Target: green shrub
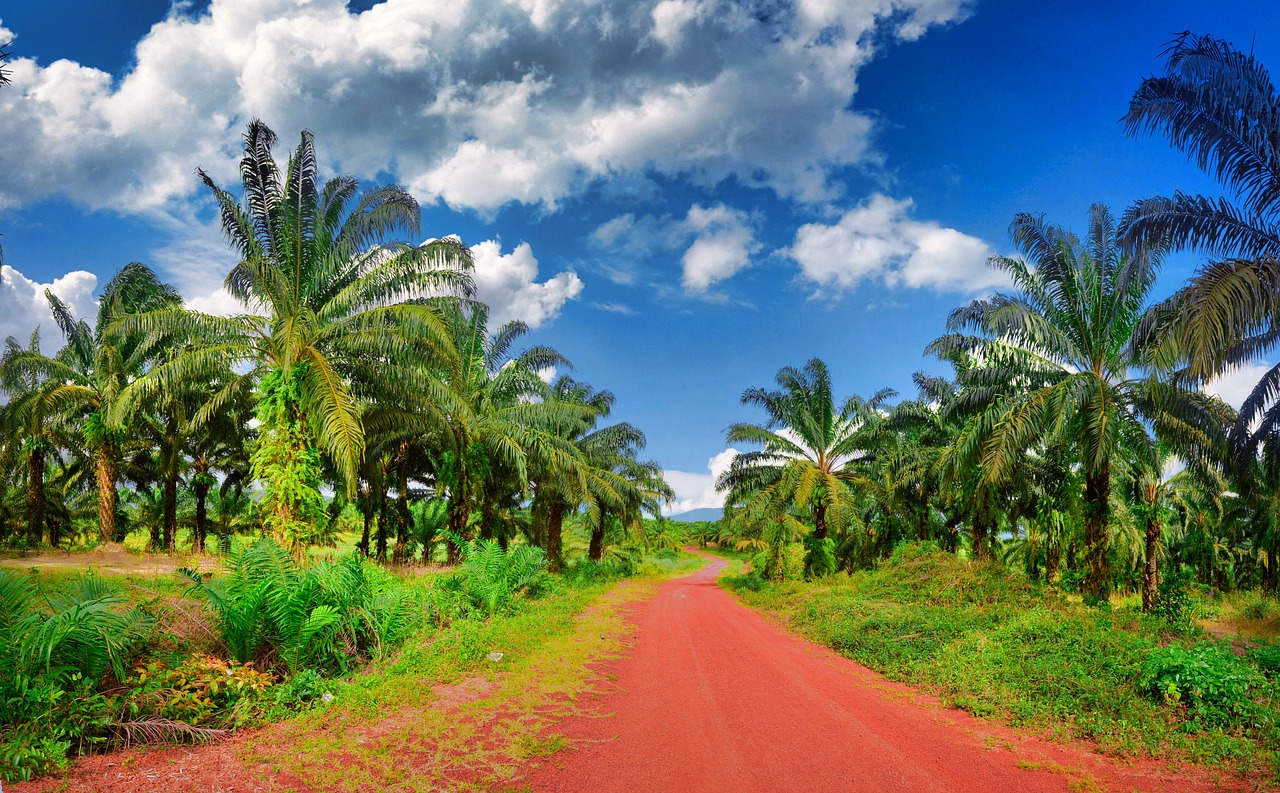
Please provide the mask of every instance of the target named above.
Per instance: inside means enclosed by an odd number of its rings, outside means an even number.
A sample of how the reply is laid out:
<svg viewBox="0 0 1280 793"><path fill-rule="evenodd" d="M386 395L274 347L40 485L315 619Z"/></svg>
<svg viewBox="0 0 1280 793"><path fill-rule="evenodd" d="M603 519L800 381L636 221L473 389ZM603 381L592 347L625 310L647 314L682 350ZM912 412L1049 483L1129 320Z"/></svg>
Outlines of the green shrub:
<svg viewBox="0 0 1280 793"><path fill-rule="evenodd" d="M1193 614L1192 602L1189 590L1191 581L1189 573L1180 570L1164 575L1158 586L1156 597L1152 605L1152 613L1161 618L1173 628L1184 630L1190 627Z"/></svg>
<svg viewBox="0 0 1280 793"><path fill-rule="evenodd" d="M0 781L16 782L29 780L37 776L54 773L63 770L69 764L68 753L73 742L55 737L36 725L24 725L23 727L6 734L0 744Z"/></svg>
<svg viewBox="0 0 1280 793"><path fill-rule="evenodd" d="M1222 645L1201 643L1188 648L1176 644L1153 651L1143 669L1142 683L1144 690L1167 703L1186 708L1192 726L1252 726L1258 715L1252 692L1264 683L1257 672Z"/></svg>
<svg viewBox="0 0 1280 793"><path fill-rule="evenodd" d="M667 560L672 560L676 559L680 552L675 548L671 547L662 547L653 552L652 556L658 559Z"/></svg>
<svg viewBox="0 0 1280 793"><path fill-rule="evenodd" d="M1280 643L1275 643L1257 648L1251 651L1247 657L1252 662L1265 674L1273 678L1280 678Z"/></svg>
<svg viewBox="0 0 1280 793"><path fill-rule="evenodd" d="M445 587L446 592L450 589L465 596L472 606L491 616L510 607L517 598L523 595L536 596L549 587L550 580L546 570L546 558L543 549L527 545L511 545L505 551L497 541L473 539L462 544L462 562ZM464 605L455 597L449 601L451 606ZM454 616L467 616L455 612Z"/></svg>
<svg viewBox="0 0 1280 793"><path fill-rule="evenodd" d="M191 591L203 597L218 617L221 632L231 656L237 661L281 668L294 674L312 666L324 673L341 673L372 658L380 658L400 643L416 623L415 614L404 587L394 578L354 553L337 562L321 561L303 569L288 552L267 539L229 556L229 574L207 582L195 571L184 569L178 572L191 582Z"/></svg>
<svg viewBox="0 0 1280 793"><path fill-rule="evenodd" d="M724 575L720 580L724 585L733 591L739 592L743 591L756 592L761 592L768 584L755 570L741 575Z"/></svg>
<svg viewBox="0 0 1280 793"><path fill-rule="evenodd" d="M270 674L257 671L251 665L228 662L208 655L192 655L172 666L161 661L152 661L138 669L129 703L130 714L135 717L156 716L194 726L230 727L245 722L235 712L238 705L256 699L275 683Z"/></svg>

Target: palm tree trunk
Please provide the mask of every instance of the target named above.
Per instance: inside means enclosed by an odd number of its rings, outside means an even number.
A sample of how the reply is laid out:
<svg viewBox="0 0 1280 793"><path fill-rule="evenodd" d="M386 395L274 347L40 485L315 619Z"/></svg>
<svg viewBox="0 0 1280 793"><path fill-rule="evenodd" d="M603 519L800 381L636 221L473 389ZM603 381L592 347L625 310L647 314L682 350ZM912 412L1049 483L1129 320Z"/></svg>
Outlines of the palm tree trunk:
<svg viewBox="0 0 1280 793"><path fill-rule="evenodd" d="M547 548L548 568L551 573L560 572L563 567L563 553L562 540L563 522L568 506L561 501L555 500L549 506L547 533Z"/></svg>
<svg viewBox="0 0 1280 793"><path fill-rule="evenodd" d="M456 564L461 558L461 548L458 542L466 540L466 526L469 515L469 507L470 497L467 491L465 474L459 469L458 476L458 483L452 490L449 502L449 528L452 535L447 543L448 551L447 564Z"/></svg>
<svg viewBox="0 0 1280 793"><path fill-rule="evenodd" d="M1052 584L1057 579L1060 562L1060 548L1057 542L1047 541L1045 550L1046 554L1045 569L1045 583Z"/></svg>
<svg viewBox="0 0 1280 793"><path fill-rule="evenodd" d="M197 553L203 553L205 549L205 543L208 529L207 498L210 487L210 483L204 479L205 471L199 471L195 480L194 493L196 501L195 512L195 522L193 540L193 550Z"/></svg>
<svg viewBox="0 0 1280 793"><path fill-rule="evenodd" d="M588 558L593 561L601 561L603 553L603 543L605 531L605 523L606 515L602 508L600 515L600 519L596 525L592 527L592 531L590 541Z"/></svg>
<svg viewBox="0 0 1280 793"><path fill-rule="evenodd" d="M1085 557L1084 562L1085 572L1082 593L1087 600L1092 599L1102 603L1110 599L1110 576L1108 530L1110 477L1108 469L1104 468L1101 472L1086 475L1085 486Z"/></svg>
<svg viewBox="0 0 1280 793"><path fill-rule="evenodd" d="M174 550L176 539L176 521L178 480L177 471L166 472L163 493L163 545L165 550L170 551Z"/></svg>
<svg viewBox="0 0 1280 793"><path fill-rule="evenodd" d="M410 518L408 499L408 456L409 446L407 440L399 445L396 462L397 484L396 515L396 542L392 560L397 564L401 564L407 561L406 556Z"/></svg>
<svg viewBox="0 0 1280 793"><path fill-rule="evenodd" d="M820 498L815 500L813 505L814 529L813 537L818 540L826 539L828 532L826 516L826 505Z"/></svg>
<svg viewBox="0 0 1280 793"><path fill-rule="evenodd" d="M45 464L45 453L37 441L29 455L28 464L27 512L27 528L29 544L34 547L40 545L44 532L44 519L46 503L44 486Z"/></svg>
<svg viewBox="0 0 1280 793"><path fill-rule="evenodd" d="M387 557L388 543L388 532L390 521L390 500L384 487L381 492L378 514L378 526L376 536L376 556L378 560L385 562Z"/></svg>
<svg viewBox="0 0 1280 793"><path fill-rule="evenodd" d="M109 446L104 446L98 450L96 458L96 474L98 490L98 513L100 537L103 543L116 542L116 513L118 501L118 493L116 488L117 474L117 465L113 455L114 450Z"/></svg>
<svg viewBox="0 0 1280 793"><path fill-rule="evenodd" d="M358 551L367 558L370 554L371 526L373 518L372 495L372 485L367 483L360 489L359 498L359 505L363 520L363 529L361 539L357 545Z"/></svg>
<svg viewBox="0 0 1280 793"><path fill-rule="evenodd" d="M1157 563L1157 552L1161 529L1158 519L1153 516L1148 518L1145 533L1145 550L1146 556L1143 574L1142 611L1149 614L1154 606L1159 582Z"/></svg>

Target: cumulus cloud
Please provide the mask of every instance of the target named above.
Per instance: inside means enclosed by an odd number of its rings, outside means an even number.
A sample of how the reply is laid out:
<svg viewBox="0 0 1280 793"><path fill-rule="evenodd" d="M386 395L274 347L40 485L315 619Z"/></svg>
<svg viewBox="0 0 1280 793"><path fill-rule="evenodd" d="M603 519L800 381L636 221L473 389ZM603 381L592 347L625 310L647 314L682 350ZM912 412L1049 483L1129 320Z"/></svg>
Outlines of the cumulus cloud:
<svg viewBox="0 0 1280 793"><path fill-rule="evenodd" d="M763 247L754 234L759 219L722 203L710 205L693 204L682 221L668 216L622 214L600 225L591 235L592 243L608 251L620 263L609 270L610 277L621 283L631 283L634 279L627 263L664 251L680 252L683 272L681 283L686 292L705 296L711 286L731 277L750 264L750 257Z"/></svg>
<svg viewBox="0 0 1280 793"><path fill-rule="evenodd" d="M551 206L593 181L650 173L710 185L729 178L805 201L829 200L840 194L833 170L874 161L871 119L852 106L858 72L881 43L918 38L927 28L964 18L967 0L877 0L717 3L706 0L599 0L595 2L470 0L453 3L388 0L354 13L344 0L216 0L197 15L175 9L137 44L133 68L119 77L70 61L12 60L13 86L0 93L0 206L25 205L59 193L87 207L139 212L170 209L196 191L192 168L203 165L220 182L234 182L240 132L249 119L260 116L289 140L303 127L319 132L324 167L365 177L390 172L425 199L485 211L516 201Z"/></svg>
<svg viewBox="0 0 1280 793"><path fill-rule="evenodd" d="M995 253L984 241L930 221L915 220L910 215L911 199L896 200L876 193L858 206L848 211L833 225L817 223L803 225L797 231L794 242L786 252L799 265L802 278L818 287L814 294L836 295L855 288L864 281L879 281L891 287L931 288L936 290L978 293L1007 284L1005 277L987 266L987 259Z"/></svg>
<svg viewBox="0 0 1280 793"><path fill-rule="evenodd" d="M694 240L682 256L683 272L682 284L687 291L704 293L714 283L731 277L750 263L750 255L762 247L756 240L746 214L721 203L710 207L692 206L682 226L694 235Z"/></svg>
<svg viewBox="0 0 1280 793"><path fill-rule="evenodd" d="M566 302L577 297L583 289L583 283L573 270L566 270L541 283L536 281L539 269L531 248L527 243L521 243L510 254L502 254L500 242L489 240L472 247L475 263L474 277L478 299L490 306L490 324L494 327L513 319L520 319L535 328L556 317Z"/></svg>
<svg viewBox="0 0 1280 793"><path fill-rule="evenodd" d="M739 452L735 449L729 448L708 459L707 471L702 473L671 470L664 471L664 476L675 492L677 498L663 508L663 513L667 515L677 514L700 508L716 508L723 507L725 497L715 489L715 480L727 470Z"/></svg>
<svg viewBox="0 0 1280 793"><path fill-rule="evenodd" d="M45 294L47 288L59 297L77 319L85 319L91 324L95 321L97 309L93 296L98 277L86 271L72 271L48 283L39 283L27 277L12 267L3 264L0 268L0 339L13 335L24 347L34 329L39 326L41 333L41 349L49 355L63 346L63 337L52 316Z"/></svg>

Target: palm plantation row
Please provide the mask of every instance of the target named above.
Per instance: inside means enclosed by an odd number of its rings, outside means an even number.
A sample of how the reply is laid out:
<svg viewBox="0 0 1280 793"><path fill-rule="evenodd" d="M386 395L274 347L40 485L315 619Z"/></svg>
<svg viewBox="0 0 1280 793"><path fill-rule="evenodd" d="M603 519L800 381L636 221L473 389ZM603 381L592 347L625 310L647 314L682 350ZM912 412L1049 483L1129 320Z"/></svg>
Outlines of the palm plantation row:
<svg viewBox="0 0 1280 793"><path fill-rule="evenodd" d="M749 389L742 402L764 409L767 423L731 426L727 441L761 446L739 456L721 479L740 547L757 549L757 567L774 579L788 574L788 546L803 536L805 575L870 566L904 540L930 540L980 559L1002 556L1037 577L1076 584L1087 601L1104 602L1116 586L1142 590L1144 610L1156 599L1160 565L1187 566L1206 584L1222 588L1259 586L1276 593L1280 560L1280 366L1269 369L1238 412L1203 390L1207 380L1272 353L1278 338L1280 158L1280 100L1264 67L1220 40L1186 34L1169 47L1167 74L1143 81L1124 119L1129 133L1160 132L1234 193L1235 201L1184 195L1138 201L1118 221L1104 205L1093 206L1083 238L1036 215L1018 215L1010 230L1020 255L991 261L1013 288L954 310L928 351L951 367L950 376L915 375L919 395L888 409L892 391L837 402L823 361L779 371L776 389ZM1194 250L1210 258L1190 282L1166 300L1152 299L1163 256L1174 250Z"/></svg>
<svg viewBox="0 0 1280 793"><path fill-rule="evenodd" d="M428 558L439 540L451 537L451 555L473 535L505 542L520 534L544 548L553 569L561 565L564 518L585 508L591 522L593 559L671 494L657 466L640 458L644 434L626 423L605 425L614 396L563 375L548 384L541 377L570 363L549 347L515 348L528 328L518 320L490 329L487 307L473 299L470 251L453 237L415 245L391 239L419 233L419 208L411 195L396 186L365 190L345 176L319 183L313 137L305 133L283 169L273 161L274 133L258 121L246 133L239 200L199 172L218 205L223 229L239 259L225 283L246 312L227 318L188 311L177 292L142 264L128 264L104 289L95 323L76 317L50 292L47 298L66 345L53 357L43 354L39 330L25 345L10 338L0 364L0 383L5 391L0 534L31 546L62 543L73 532L95 532L102 542L123 541L131 513L149 525L151 548L173 549L178 540L180 503L192 503L192 547L201 551L212 532L223 537L251 519L296 554L332 535L352 503L363 518L362 551L404 562L414 541ZM137 505L125 510L120 493ZM83 519L96 506L96 521Z"/></svg>

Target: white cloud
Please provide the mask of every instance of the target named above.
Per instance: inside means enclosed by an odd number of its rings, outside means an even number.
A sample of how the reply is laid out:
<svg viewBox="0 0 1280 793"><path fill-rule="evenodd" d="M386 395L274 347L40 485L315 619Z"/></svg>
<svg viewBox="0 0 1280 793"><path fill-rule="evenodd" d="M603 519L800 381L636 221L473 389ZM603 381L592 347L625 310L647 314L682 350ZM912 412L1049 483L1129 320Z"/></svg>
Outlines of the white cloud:
<svg viewBox="0 0 1280 793"><path fill-rule="evenodd" d="M855 208L848 211L833 225L814 223L801 226L797 231L794 243L786 252L799 265L802 277L817 287L814 294L836 295L855 288L863 281L880 281L891 287L931 288L936 290L979 293L1008 283L1003 275L987 266L987 259L995 253L984 241L930 221L916 220L910 217L911 199L897 200L876 193Z"/></svg>
<svg viewBox="0 0 1280 793"><path fill-rule="evenodd" d="M637 314L638 312L625 304L616 302L592 302L591 306L600 310L607 312L625 316L632 316Z"/></svg>
<svg viewBox="0 0 1280 793"><path fill-rule="evenodd" d="M669 515L682 513L694 509L723 507L724 495L715 489L715 480L727 470L739 452L735 449L729 448L708 459L708 472L698 473L669 470L664 471L664 476L675 492L677 498L663 508L663 514Z"/></svg>
<svg viewBox="0 0 1280 793"><path fill-rule="evenodd" d="M566 302L577 297L583 289L582 280L571 270L566 270L541 283L537 283L538 263L528 243L521 243L509 254L502 254L500 242L489 240L472 247L475 263L474 277L478 299L490 306L490 323L493 328L512 319L520 319L535 328L556 317Z"/></svg>
<svg viewBox="0 0 1280 793"><path fill-rule="evenodd" d="M755 238L746 214L720 203L709 207L697 205L691 207L682 226L695 235L694 241L685 252L682 260L684 271L681 285L690 292L704 293L714 283L729 278L750 264L750 255L762 248Z"/></svg>
<svg viewBox="0 0 1280 793"><path fill-rule="evenodd" d="M1275 364L1259 363L1239 366L1206 383L1204 390L1208 393L1218 397L1238 410L1243 402L1256 386L1264 374L1272 368Z"/></svg>
<svg viewBox="0 0 1280 793"><path fill-rule="evenodd" d="M341 0L217 0L198 16L176 12L154 25L136 46L133 68L119 77L63 59L42 66L25 57L12 60L13 85L0 94L0 206L22 206L59 193L87 207L129 212L171 211L198 190L191 170L202 165L221 183L234 183L240 135L248 119L261 116L291 145L303 127L318 132L323 167L366 178L390 172L426 199L489 212L510 201L554 205L586 184L650 173L710 185L729 178L805 201L831 200L841 189L829 177L838 168L876 162L870 143L873 121L852 106L859 70L885 41L917 39L927 28L961 19L967 14L965 0L795 0L791 3L712 3L705 0L582 0L472 0L454 3L388 0L356 14Z"/></svg>
<svg viewBox="0 0 1280 793"><path fill-rule="evenodd" d="M64 342L61 332L54 321L44 290L49 289L63 301L76 319L86 319L92 327L96 318L97 306L92 296L97 285L97 276L85 271L72 271L48 283L35 282L7 264L0 267L0 340L13 335L24 347L38 325L41 332L41 348L48 355L62 347Z"/></svg>
<svg viewBox="0 0 1280 793"><path fill-rule="evenodd" d="M716 283L729 278L749 265L751 256L761 250L762 245L755 237L755 228L760 219L722 203L710 205L691 205L684 219L678 220L668 216L622 214L600 225L591 235L592 242L607 251L618 262L613 266L605 265L612 279L620 283L633 283L635 262L661 251L676 252L682 250L682 286L687 293L713 298L707 291Z"/></svg>

